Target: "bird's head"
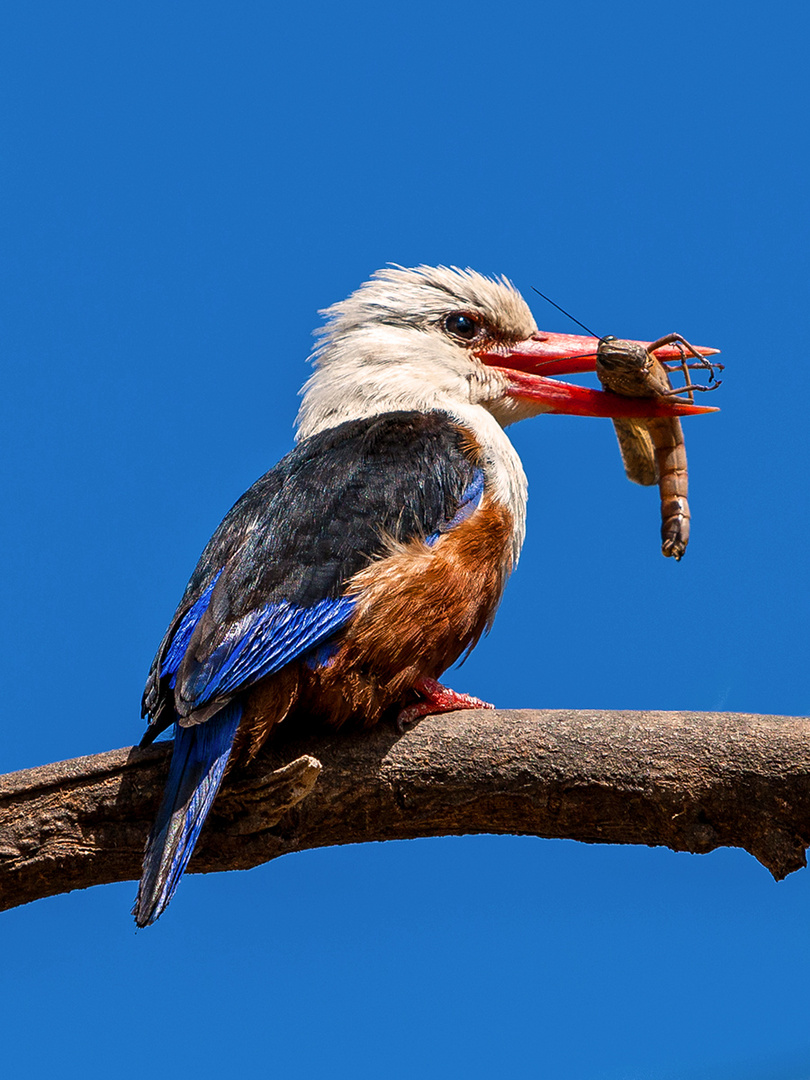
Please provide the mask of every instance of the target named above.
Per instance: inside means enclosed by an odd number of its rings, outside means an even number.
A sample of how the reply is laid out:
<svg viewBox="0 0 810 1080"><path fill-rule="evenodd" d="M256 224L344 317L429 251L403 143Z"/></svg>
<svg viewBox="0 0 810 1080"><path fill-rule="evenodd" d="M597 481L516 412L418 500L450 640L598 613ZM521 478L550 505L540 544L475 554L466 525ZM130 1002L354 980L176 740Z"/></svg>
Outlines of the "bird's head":
<svg viewBox="0 0 810 1080"><path fill-rule="evenodd" d="M454 414L476 405L485 408L502 426L544 412L617 417L685 414L712 410L670 401L640 401L557 381L549 375L591 371L595 368L598 338L540 332L526 302L507 278L487 278L469 269L422 266L410 269L393 266L379 271L346 299L323 311L328 323L317 332L321 340L313 355L315 371L305 386L298 421L300 438L348 420L388 411L441 409Z"/></svg>

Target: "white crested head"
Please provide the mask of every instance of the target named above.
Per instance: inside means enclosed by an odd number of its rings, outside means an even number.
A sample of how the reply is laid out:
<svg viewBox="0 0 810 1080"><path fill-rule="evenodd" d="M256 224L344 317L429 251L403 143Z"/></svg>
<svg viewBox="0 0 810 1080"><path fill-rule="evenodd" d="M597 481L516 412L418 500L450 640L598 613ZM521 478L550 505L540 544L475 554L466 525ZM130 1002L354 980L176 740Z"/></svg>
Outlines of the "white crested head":
<svg viewBox="0 0 810 1080"><path fill-rule="evenodd" d="M303 400L298 417L299 439L347 420L389 411L441 409L466 420L470 406L483 407L502 424L519 418L513 401L504 397L504 382L497 369L482 363L475 354L484 344L508 346L530 337L538 328L524 299L506 278L488 278L469 269L421 266L414 268L391 267L380 270L346 299L323 311L328 323L316 333L321 340L312 356L315 371L303 389Z"/></svg>

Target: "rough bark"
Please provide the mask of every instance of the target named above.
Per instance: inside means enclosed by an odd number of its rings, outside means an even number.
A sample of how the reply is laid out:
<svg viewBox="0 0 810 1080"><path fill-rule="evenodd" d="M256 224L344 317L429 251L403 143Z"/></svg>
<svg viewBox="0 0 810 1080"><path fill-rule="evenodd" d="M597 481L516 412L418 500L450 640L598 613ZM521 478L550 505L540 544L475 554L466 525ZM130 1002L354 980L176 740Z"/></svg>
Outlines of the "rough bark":
<svg viewBox="0 0 810 1080"><path fill-rule="evenodd" d="M680 851L707 852L719 846L743 847L779 878L805 865L805 849L810 843L810 719L730 714L539 711L464 712L426 718L402 736L385 724L371 731L279 738L248 770L228 775L190 865L190 873L249 868L286 853L321 846L426 836L503 832L582 841L663 845ZM0 776L0 910L76 888L139 877L141 855L168 766L169 746L163 743L144 750L124 749Z"/></svg>

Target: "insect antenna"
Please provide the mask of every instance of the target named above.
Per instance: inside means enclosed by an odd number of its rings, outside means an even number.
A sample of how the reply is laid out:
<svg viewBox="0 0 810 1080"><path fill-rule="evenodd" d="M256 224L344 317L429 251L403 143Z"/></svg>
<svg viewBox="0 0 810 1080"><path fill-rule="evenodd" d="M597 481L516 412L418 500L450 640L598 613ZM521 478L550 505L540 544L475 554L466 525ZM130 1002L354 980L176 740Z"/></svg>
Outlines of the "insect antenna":
<svg viewBox="0 0 810 1080"><path fill-rule="evenodd" d="M535 287L531 286L534 292L541 296L545 300L583 329L590 335L599 339L600 335L596 334L584 324Z"/></svg>
<svg viewBox="0 0 810 1080"><path fill-rule="evenodd" d="M596 356L596 351L595 349L588 352L570 356L566 356L566 360L590 359L592 357ZM535 365L533 365L533 370L541 371L542 367L556 365L560 362L555 359L550 359L548 360L539 362Z"/></svg>

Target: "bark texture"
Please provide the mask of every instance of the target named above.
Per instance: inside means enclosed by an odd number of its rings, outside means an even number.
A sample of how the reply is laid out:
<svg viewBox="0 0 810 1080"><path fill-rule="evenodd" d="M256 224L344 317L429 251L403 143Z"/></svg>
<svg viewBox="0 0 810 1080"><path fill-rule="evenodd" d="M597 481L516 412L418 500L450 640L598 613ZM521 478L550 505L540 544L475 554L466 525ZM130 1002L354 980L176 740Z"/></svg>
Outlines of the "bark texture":
<svg viewBox="0 0 810 1080"><path fill-rule="evenodd" d="M441 835L504 833L584 841L657 845L701 854L723 845L746 848L778 879L806 865L805 849L810 843L810 719L736 714L513 710L464 712L428 717L402 735L384 723L371 731L294 737L283 732L249 769L227 776L190 865L190 873L245 869L290 852L328 845ZM160 744L144 750L123 749L0 776L0 910L77 888L139 877L142 852L168 768L170 745Z"/></svg>

